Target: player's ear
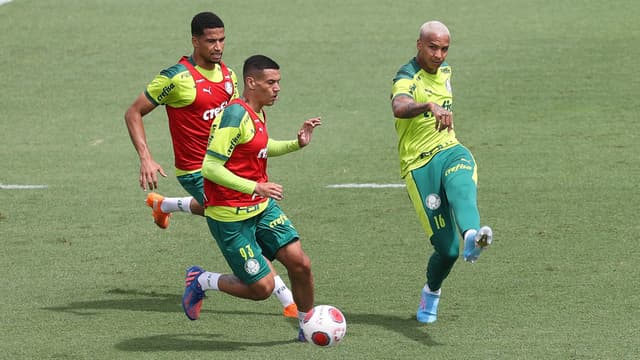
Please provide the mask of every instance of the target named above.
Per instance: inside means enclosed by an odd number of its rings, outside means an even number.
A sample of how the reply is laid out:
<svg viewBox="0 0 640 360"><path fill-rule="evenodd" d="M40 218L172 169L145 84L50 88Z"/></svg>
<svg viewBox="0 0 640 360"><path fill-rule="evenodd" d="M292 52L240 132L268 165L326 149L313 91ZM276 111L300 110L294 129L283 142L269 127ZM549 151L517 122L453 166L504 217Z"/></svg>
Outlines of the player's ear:
<svg viewBox="0 0 640 360"><path fill-rule="evenodd" d="M198 38L196 36L192 36L192 45L194 49L198 48Z"/></svg>
<svg viewBox="0 0 640 360"><path fill-rule="evenodd" d="M245 78L245 81L246 87L252 90L256 88L255 87L256 81L254 77L250 76L249 76Z"/></svg>

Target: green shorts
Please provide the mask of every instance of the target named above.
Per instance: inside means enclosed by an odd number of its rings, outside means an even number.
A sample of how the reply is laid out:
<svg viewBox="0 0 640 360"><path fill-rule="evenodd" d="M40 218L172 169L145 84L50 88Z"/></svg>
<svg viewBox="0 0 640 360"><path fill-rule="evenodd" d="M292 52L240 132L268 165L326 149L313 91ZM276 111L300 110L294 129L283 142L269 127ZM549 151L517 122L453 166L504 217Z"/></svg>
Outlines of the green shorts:
<svg viewBox="0 0 640 360"><path fill-rule="evenodd" d="M203 178L200 171L194 173L178 176L177 178L180 183L185 190L192 196L197 200L200 205L204 205L204 199Z"/></svg>
<svg viewBox="0 0 640 360"><path fill-rule="evenodd" d="M232 222L223 222L207 217L208 226L222 253L234 274L246 284L252 284L269 274L270 269L265 259L274 260L278 250L288 244L298 240L299 236L291 222L278 205L275 200L270 199L267 208L261 213L251 218L242 221Z"/></svg>
<svg viewBox="0 0 640 360"><path fill-rule="evenodd" d="M455 182L454 189L464 186L468 190L464 191L465 196L471 196L474 207L477 179L477 169L475 160L467 148L460 144L439 152L425 165L417 169L412 170L405 178L408 193L423 227L431 241L441 243L444 248L457 249L459 243L457 225L451 208L449 204L450 197L461 196L456 193L448 194L445 188L450 188L452 183Z"/></svg>

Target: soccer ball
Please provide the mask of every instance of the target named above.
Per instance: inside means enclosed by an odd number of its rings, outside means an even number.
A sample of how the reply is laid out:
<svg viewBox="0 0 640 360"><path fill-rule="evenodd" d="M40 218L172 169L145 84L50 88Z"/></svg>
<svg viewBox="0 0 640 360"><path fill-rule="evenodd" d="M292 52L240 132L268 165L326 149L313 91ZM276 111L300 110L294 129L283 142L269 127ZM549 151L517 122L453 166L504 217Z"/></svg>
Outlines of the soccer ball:
<svg viewBox="0 0 640 360"><path fill-rule="evenodd" d="M317 305L308 312L303 321L302 329L308 342L321 347L329 347L337 345L343 338L346 333L346 319L339 309L330 305Z"/></svg>

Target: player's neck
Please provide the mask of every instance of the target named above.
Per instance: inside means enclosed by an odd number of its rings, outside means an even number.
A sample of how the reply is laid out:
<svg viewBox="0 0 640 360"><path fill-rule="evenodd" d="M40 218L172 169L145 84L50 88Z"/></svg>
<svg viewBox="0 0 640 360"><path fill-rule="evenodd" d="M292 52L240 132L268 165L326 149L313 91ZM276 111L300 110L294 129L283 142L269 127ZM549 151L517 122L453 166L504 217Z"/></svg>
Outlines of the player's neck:
<svg viewBox="0 0 640 360"><path fill-rule="evenodd" d="M191 57L196 66L206 70L214 70L216 66L218 63L211 62L204 59L197 57L193 53Z"/></svg>
<svg viewBox="0 0 640 360"><path fill-rule="evenodd" d="M264 105L256 101L251 99L244 96L242 98L243 101L249 105L249 106L256 114L260 114Z"/></svg>
<svg viewBox="0 0 640 360"><path fill-rule="evenodd" d="M430 74L436 74L438 70L438 68L433 69L429 69L429 68L426 64L422 63L422 62L418 56L416 56L416 60L421 69Z"/></svg>

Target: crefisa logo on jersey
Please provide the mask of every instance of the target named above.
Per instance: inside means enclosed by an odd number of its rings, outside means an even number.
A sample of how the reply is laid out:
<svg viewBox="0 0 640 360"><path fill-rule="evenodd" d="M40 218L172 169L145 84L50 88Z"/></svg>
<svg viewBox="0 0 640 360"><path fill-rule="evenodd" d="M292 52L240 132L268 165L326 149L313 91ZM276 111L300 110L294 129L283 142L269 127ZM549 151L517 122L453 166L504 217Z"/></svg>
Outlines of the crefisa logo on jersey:
<svg viewBox="0 0 640 360"><path fill-rule="evenodd" d="M224 101L221 105L215 108L209 109L203 112L202 119L206 121L210 121L212 120L219 115L219 113L223 111L223 110L227 104L227 101Z"/></svg>
<svg viewBox="0 0 640 360"><path fill-rule="evenodd" d="M231 82L227 81L224 86L226 91L229 95L233 94L233 86Z"/></svg>
<svg viewBox="0 0 640 360"><path fill-rule="evenodd" d="M244 267L245 271L250 275L254 275L258 273L260 269L260 265L258 261L254 258L250 258L245 262Z"/></svg>
<svg viewBox="0 0 640 360"><path fill-rule="evenodd" d="M431 210L435 210L439 208L441 204L441 199L438 194L432 193L427 196L425 200L427 208Z"/></svg>
<svg viewBox="0 0 640 360"><path fill-rule="evenodd" d="M169 86L163 87L163 91L160 93L156 99L158 103L161 103L162 99L169 95L170 92L175 88L175 84L173 83L172 82Z"/></svg>

